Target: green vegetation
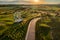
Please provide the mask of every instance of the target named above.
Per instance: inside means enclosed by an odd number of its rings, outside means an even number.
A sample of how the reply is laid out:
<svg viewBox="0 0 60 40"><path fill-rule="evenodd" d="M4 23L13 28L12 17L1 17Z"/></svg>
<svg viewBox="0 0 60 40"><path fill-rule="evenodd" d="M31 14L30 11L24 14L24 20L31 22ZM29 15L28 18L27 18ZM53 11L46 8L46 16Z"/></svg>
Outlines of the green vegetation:
<svg viewBox="0 0 60 40"><path fill-rule="evenodd" d="M33 11L33 9L32 8L31 9L28 7L28 8L25 8L25 7L19 7L19 8L18 7L12 7L11 9L10 7L2 7L0 11L0 23L1 25L0 25L0 40L25 40L26 32L27 32L28 25L32 18L32 19L41 15L38 15L36 12L35 14L32 14L31 11ZM19 23L16 23L14 22L14 14L15 12L20 12L21 15L21 18L23 18L23 21L19 22ZM8 10L7 8L9 8ZM4 10L4 11L1 11ZM3 9L4 8L4 9ZM23 9L23 10L22 10Z"/></svg>
<svg viewBox="0 0 60 40"><path fill-rule="evenodd" d="M60 22L60 13L59 15L60 11L59 12L60 8L58 5L51 6L47 5L33 6L31 5L27 6L29 5L23 6L19 5L21 6L14 6L16 5L12 6L14 5L10 6L9 5L7 6L2 5L4 6L3 8L1 4L0 9L0 40L25 40L25 38L28 26L29 22L34 18L39 17L42 19L40 20L36 23L36 40L52 40L51 34L53 37L53 40L59 40L60 39L60 35L59 32L60 34L59 30L60 26L59 28L60 24L59 26ZM15 12L19 12L21 14L21 18L23 18L23 20L21 22L17 23L13 22L15 21L14 18L14 14ZM51 30L52 27L52 31ZM52 34L50 33L52 32ZM56 28L56 29L55 30L55 28ZM57 37L58 37L58 38L57 39Z"/></svg>
<svg viewBox="0 0 60 40"><path fill-rule="evenodd" d="M55 15L51 15L51 13L49 14L45 14L47 15L43 14L40 18L41 18L36 24L36 40L60 40L59 36L60 38L60 31L59 33L60 27L59 23L60 25L60 16L57 15L53 16ZM52 12L52 14L53 14L53 13Z"/></svg>
<svg viewBox="0 0 60 40"><path fill-rule="evenodd" d="M40 20L36 23L36 40L51 40L52 38L51 38L51 35L50 32L51 32L50 27L51 27L50 25L47 24L50 23L51 20L49 21L49 20L45 19L45 17ZM44 19L44 20L43 19ZM47 21L46 20L47 20ZM47 22L48 21L48 22Z"/></svg>

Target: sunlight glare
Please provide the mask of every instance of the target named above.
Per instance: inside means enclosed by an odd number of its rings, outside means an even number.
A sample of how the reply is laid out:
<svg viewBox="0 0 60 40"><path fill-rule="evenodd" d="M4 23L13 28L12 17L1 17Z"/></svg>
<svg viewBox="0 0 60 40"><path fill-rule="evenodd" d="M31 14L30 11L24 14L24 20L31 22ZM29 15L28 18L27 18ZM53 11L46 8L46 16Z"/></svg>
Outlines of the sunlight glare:
<svg viewBox="0 0 60 40"><path fill-rule="evenodd" d="M34 2L39 2L39 0L34 0Z"/></svg>

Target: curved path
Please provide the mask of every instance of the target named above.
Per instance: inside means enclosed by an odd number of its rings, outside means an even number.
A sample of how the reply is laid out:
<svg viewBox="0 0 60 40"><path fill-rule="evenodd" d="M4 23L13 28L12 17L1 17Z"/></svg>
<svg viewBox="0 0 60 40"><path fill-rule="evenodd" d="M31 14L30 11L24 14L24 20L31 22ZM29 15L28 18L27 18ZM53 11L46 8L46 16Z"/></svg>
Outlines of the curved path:
<svg viewBox="0 0 60 40"><path fill-rule="evenodd" d="M31 20L29 24L26 36L25 40L35 40L35 28L36 22L40 19L42 18L36 18L32 20Z"/></svg>

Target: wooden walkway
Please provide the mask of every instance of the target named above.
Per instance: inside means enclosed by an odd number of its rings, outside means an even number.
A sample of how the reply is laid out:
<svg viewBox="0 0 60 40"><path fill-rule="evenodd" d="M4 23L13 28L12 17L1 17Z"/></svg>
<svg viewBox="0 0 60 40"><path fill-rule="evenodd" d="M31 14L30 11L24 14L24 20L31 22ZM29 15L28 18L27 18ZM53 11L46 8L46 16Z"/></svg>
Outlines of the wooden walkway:
<svg viewBox="0 0 60 40"><path fill-rule="evenodd" d="M26 36L25 40L35 40L35 28L36 22L41 18L36 18L32 20L31 20L29 24Z"/></svg>

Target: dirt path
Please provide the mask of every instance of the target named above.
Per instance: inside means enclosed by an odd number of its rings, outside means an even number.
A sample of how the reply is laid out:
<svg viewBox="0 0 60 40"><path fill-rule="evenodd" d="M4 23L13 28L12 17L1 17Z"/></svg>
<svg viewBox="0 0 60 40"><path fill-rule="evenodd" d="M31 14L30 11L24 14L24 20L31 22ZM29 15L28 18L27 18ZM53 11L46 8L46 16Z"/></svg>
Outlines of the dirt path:
<svg viewBox="0 0 60 40"><path fill-rule="evenodd" d="M36 18L32 20L31 20L29 24L26 36L25 40L35 40L35 28L36 22L41 18Z"/></svg>

